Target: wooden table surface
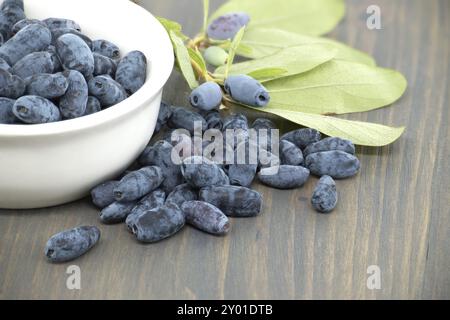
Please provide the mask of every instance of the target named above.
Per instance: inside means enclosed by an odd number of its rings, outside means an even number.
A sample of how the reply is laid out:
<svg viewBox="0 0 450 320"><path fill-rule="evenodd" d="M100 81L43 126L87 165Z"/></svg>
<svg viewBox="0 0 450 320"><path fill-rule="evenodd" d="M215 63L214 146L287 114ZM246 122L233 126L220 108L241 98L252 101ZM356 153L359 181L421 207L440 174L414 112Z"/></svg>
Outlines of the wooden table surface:
<svg viewBox="0 0 450 320"><path fill-rule="evenodd" d="M450 216L449 181L450 137L449 133L450 81L450 0L355 0L347 2L346 18L330 36L374 55L379 65L400 70L410 82L405 96L392 107L347 117L351 119L377 122L395 126L406 125L408 130L400 140L386 148L358 148L362 166L361 173L353 179L338 182L340 203L332 215L318 215L310 208L309 199L315 183L314 178L302 189L291 191L279 191L256 185L256 189L262 192L265 202L262 216L252 219L233 220L231 235L221 238L212 237L191 228L186 228L169 240L151 245L142 245L135 242L123 225L105 226L98 222L98 212L87 199L55 208L25 211L0 210L0 298L89 299L93 298L158 299L372 299L450 299ZM101 242L85 256L69 264L53 265L47 262L43 254L45 243L49 236L64 229L83 224L98 225L102 232ZM191 36L201 25L201 1L183 0L153 0L144 5L155 14L180 21ZM184 104L188 90L175 74L165 92L165 98L172 103ZM381 6L382 30L369 31L366 27L366 8L373 3ZM81 290L68 290L66 268L72 264L79 266L81 271ZM381 273L381 289L371 290L366 286L368 266L377 265ZM216 7L223 1L213 1L212 7Z"/></svg>

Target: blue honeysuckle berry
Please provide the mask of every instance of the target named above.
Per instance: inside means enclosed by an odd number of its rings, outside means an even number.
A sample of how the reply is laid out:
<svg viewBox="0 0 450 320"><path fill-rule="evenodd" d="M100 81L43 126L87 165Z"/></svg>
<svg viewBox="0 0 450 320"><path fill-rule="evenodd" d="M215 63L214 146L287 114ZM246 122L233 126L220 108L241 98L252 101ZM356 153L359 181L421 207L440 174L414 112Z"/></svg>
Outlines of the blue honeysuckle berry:
<svg viewBox="0 0 450 320"><path fill-rule="evenodd" d="M257 164L233 164L228 166L227 173L230 180L230 184L235 185L246 187L250 187L256 175L258 166Z"/></svg>
<svg viewBox="0 0 450 320"><path fill-rule="evenodd" d="M228 217L218 208L206 202L200 201L187 201L182 204L181 209L185 217L187 223L202 231L215 235L224 235L228 233L230 229L230 222Z"/></svg>
<svg viewBox="0 0 450 320"><path fill-rule="evenodd" d="M280 150L280 156L281 164L284 165L290 165L297 166L302 165L304 161L304 157L301 149L299 148L294 144L293 143L286 140L281 140L279 144Z"/></svg>
<svg viewBox="0 0 450 320"><path fill-rule="evenodd" d="M100 238L100 230L94 226L82 226L61 232L52 236L48 241L45 248L45 256L52 262L60 263L69 261L77 258L84 254L97 244Z"/></svg>
<svg viewBox="0 0 450 320"><path fill-rule="evenodd" d="M18 7L22 10L24 10L24 1L22 0L4 0L1 5L0 8L0 10L4 10L10 7Z"/></svg>
<svg viewBox="0 0 450 320"><path fill-rule="evenodd" d="M19 60L12 68L12 73L24 79L34 75L46 73L49 74L53 73L54 68L52 58L50 53L45 51L40 52L35 52L28 55Z"/></svg>
<svg viewBox="0 0 450 320"><path fill-rule="evenodd" d="M108 75L112 77L114 77L116 72L117 67L117 63L113 60L105 56L101 55L97 53L93 53L94 59L94 70L93 75L95 76L104 75Z"/></svg>
<svg viewBox="0 0 450 320"><path fill-rule="evenodd" d="M250 16L243 12L237 12L235 13L231 13L225 14L217 18L211 22L207 29L207 34L209 38L217 40L224 40L233 39L237 32L243 27L247 25L250 21Z"/></svg>
<svg viewBox="0 0 450 320"><path fill-rule="evenodd" d="M84 114L85 116L88 115L96 113L102 110L101 105L98 99L92 96L89 96L87 101L85 114Z"/></svg>
<svg viewBox="0 0 450 320"><path fill-rule="evenodd" d="M21 78L15 75L13 75L7 71L0 69L0 96L13 99L16 99L23 95L25 91L26 85L25 81Z"/></svg>
<svg viewBox="0 0 450 320"><path fill-rule="evenodd" d="M25 18L25 19L20 20L14 24L11 30L12 34L15 34L25 27L32 24L39 24L46 27L48 26L43 22L37 19L29 19Z"/></svg>
<svg viewBox="0 0 450 320"><path fill-rule="evenodd" d="M60 98L59 103L59 107L62 114L65 119L70 119L80 117L84 115L86 111L87 102L88 98L88 86L85 79L81 73L75 70L70 70L62 73L67 79L69 84L67 89L64 95Z"/></svg>
<svg viewBox="0 0 450 320"><path fill-rule="evenodd" d="M13 112L18 119L25 123L32 124L39 124L60 121L61 119L61 114L57 106L53 104L53 102L42 97L36 96L22 96L21 98L17 99L13 107Z"/></svg>
<svg viewBox="0 0 450 320"><path fill-rule="evenodd" d="M204 118L198 113L194 112L182 107L174 107L172 110L172 115L168 122L169 127L175 129L186 129L192 134L190 135L194 134L194 126L196 123L201 126L201 127L204 132L207 128L207 124Z"/></svg>
<svg viewBox="0 0 450 320"><path fill-rule="evenodd" d="M51 29L52 34L53 38L52 44L55 44L57 39L61 36L65 34L72 34L77 36L83 40L89 48L92 48L92 40L87 36L83 34L79 31L75 29L71 28L64 27L62 28Z"/></svg>
<svg viewBox="0 0 450 320"><path fill-rule="evenodd" d="M92 75L94 71L94 58L90 48L83 39L76 35L69 33L62 35L57 39L55 44L58 54L65 69L70 70L76 70L83 74L86 78Z"/></svg>
<svg viewBox="0 0 450 320"><path fill-rule="evenodd" d="M31 24L22 29L15 35L1 46L0 47L0 58L2 58L11 66L27 55L34 52L43 51L51 44L52 36L49 29L39 24Z"/></svg>
<svg viewBox="0 0 450 320"><path fill-rule="evenodd" d="M111 106L119 103L127 98L127 94L122 86L116 81L110 77L105 75L101 75L90 79L88 83L89 95L96 97L100 102L103 108L107 108Z"/></svg>
<svg viewBox="0 0 450 320"><path fill-rule="evenodd" d="M145 243L152 243L157 242L172 236L184 227L185 223L185 218L183 213L177 205L168 204L156 209L147 211L138 217L132 227L132 231L138 241Z"/></svg>
<svg viewBox="0 0 450 320"><path fill-rule="evenodd" d="M212 204L224 212L227 216L236 217L253 217L260 214L262 207L262 195L258 192L245 187L235 186L227 185L229 186L214 186L202 188L199 194L199 200Z"/></svg>
<svg viewBox="0 0 450 320"><path fill-rule="evenodd" d="M236 101L243 104L255 107L263 107L267 105L270 101L270 97L269 93L265 87L259 82L253 78L247 75L234 75L229 77L225 80L224 87L226 92Z"/></svg>
<svg viewBox="0 0 450 320"><path fill-rule="evenodd" d="M139 164L146 166L158 166L162 171L164 178L161 187L165 192L169 193L177 186L183 183L183 178L180 165L178 163L174 163L172 156L173 149L173 145L165 140L161 140L146 148L138 159Z"/></svg>
<svg viewBox="0 0 450 320"><path fill-rule="evenodd" d="M53 45L49 45L46 49L47 52L50 53L53 64L53 73L61 72L63 71L63 67L61 63L61 61L57 53L56 47Z"/></svg>
<svg viewBox="0 0 450 320"><path fill-rule="evenodd" d="M112 59L119 59L120 57L120 50L118 46L111 42L106 40L101 39L99 40L94 40L92 43L92 51L93 53L97 53Z"/></svg>
<svg viewBox="0 0 450 320"><path fill-rule="evenodd" d="M114 202L108 206L102 209L100 215L100 219L102 223L107 224L115 224L124 222L133 209L137 205L137 201L130 201L128 202Z"/></svg>
<svg viewBox="0 0 450 320"><path fill-rule="evenodd" d="M132 51L125 56L117 65L117 70L115 76L115 80L122 85L128 95L132 95L141 88L144 84L146 80L147 74L147 60L145 56L142 52L138 51Z"/></svg>
<svg viewBox="0 0 450 320"><path fill-rule="evenodd" d="M357 174L360 168L360 161L356 156L339 150L330 151L318 152L310 154L306 157L305 164L310 170L313 175L320 176L327 175L335 179L343 179L351 177Z"/></svg>
<svg viewBox="0 0 450 320"><path fill-rule="evenodd" d="M186 183L184 184L178 185L168 196L166 202L167 203L175 204L176 205L180 207L186 201L198 200L198 192L190 185Z"/></svg>
<svg viewBox="0 0 450 320"><path fill-rule="evenodd" d="M166 197L166 193L161 189L157 189L146 196L139 201L134 207L125 220L128 230L132 232L133 226L139 217L145 213L150 210L157 210L164 206Z"/></svg>
<svg viewBox="0 0 450 320"><path fill-rule="evenodd" d="M276 166L265 168L260 171L258 175L259 180L264 184L270 187L281 189L291 189L298 188L304 185L308 179L310 175L310 171L303 167L299 166L283 165L279 165L281 166Z"/></svg>
<svg viewBox="0 0 450 320"><path fill-rule="evenodd" d="M195 188L201 188L209 186L220 185L228 185L230 184L228 176L226 174L219 165L211 161L206 158L198 156L192 156L194 157L189 157L183 160L182 168L182 172L183 176L189 185Z"/></svg>
<svg viewBox="0 0 450 320"><path fill-rule="evenodd" d="M158 133L167 123L172 115L172 107L167 103L163 101L161 101L158 117L157 122L155 129L155 133Z"/></svg>
<svg viewBox="0 0 450 320"><path fill-rule="evenodd" d="M191 105L196 108L203 111L210 111L219 107L222 101L222 91L220 87L217 83L210 81L211 82L206 82L201 85L192 91L189 98Z"/></svg>
<svg viewBox="0 0 450 320"><path fill-rule="evenodd" d="M47 25L47 26L50 30L62 28L68 28L77 30L77 31L81 32L81 28L79 24L76 22L72 20L63 18L55 18L51 17L53 18L48 18L42 21Z"/></svg>
<svg viewBox="0 0 450 320"><path fill-rule="evenodd" d="M298 147L303 150L304 149L309 145L313 143L315 143L321 140L321 133L317 130L309 128L302 128L304 129L299 129L291 131L281 136L281 140L285 140L293 143Z"/></svg>
<svg viewBox="0 0 450 320"><path fill-rule="evenodd" d="M332 211L336 207L338 200L336 185L335 181L329 176L326 175L321 177L315 188L314 192L311 199L311 204L315 210L321 213L328 213Z"/></svg>
<svg viewBox="0 0 450 320"><path fill-rule="evenodd" d="M149 166L140 169L136 171L133 171L127 174L121 179L119 183L114 189L114 197L116 201L121 202L130 202L138 200L144 196L148 194L159 187L164 180L164 176L162 171L160 167L154 166Z"/></svg>
<svg viewBox="0 0 450 320"><path fill-rule="evenodd" d="M213 109L214 110L206 111L201 111L200 113L204 118L207 124L207 129L213 129L222 130L223 126L223 121L221 116L219 110Z"/></svg>
<svg viewBox="0 0 450 320"><path fill-rule="evenodd" d="M264 118L258 118L253 122L251 127L256 130L264 129L269 130L276 129L277 127L275 123L272 120Z"/></svg>
<svg viewBox="0 0 450 320"><path fill-rule="evenodd" d="M23 4L21 6L16 3L8 3L2 2L2 8L0 11L0 33L5 40L9 39L13 34L13 27L17 22L26 18L23 8Z"/></svg>
<svg viewBox="0 0 450 320"><path fill-rule="evenodd" d="M102 209L110 205L114 202L115 202L114 193L114 189L119 183L119 181L107 181L97 186L91 190L91 198L94 205Z"/></svg>
<svg viewBox="0 0 450 320"><path fill-rule="evenodd" d="M68 79L61 73L54 74L50 74L42 73L30 77L26 79L27 86L26 87L26 95L35 95L43 97L48 99L52 99L57 98L63 96L66 92L68 88L69 84Z"/></svg>
<svg viewBox="0 0 450 320"><path fill-rule="evenodd" d="M355 146L351 141L344 139L336 137L329 137L312 144L305 148L304 153L305 157L313 153L327 151L339 150L354 155L355 153Z"/></svg>

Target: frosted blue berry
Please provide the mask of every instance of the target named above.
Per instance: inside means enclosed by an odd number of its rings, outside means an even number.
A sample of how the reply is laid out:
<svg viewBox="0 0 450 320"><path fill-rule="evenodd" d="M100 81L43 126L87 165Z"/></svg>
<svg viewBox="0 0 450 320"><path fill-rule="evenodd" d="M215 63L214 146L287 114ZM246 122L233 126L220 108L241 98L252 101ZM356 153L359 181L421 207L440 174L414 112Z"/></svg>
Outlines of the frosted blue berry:
<svg viewBox="0 0 450 320"><path fill-rule="evenodd" d="M328 213L332 211L336 207L338 199L336 184L334 180L329 176L326 175L321 177L314 191L311 201L312 205L314 209L321 213Z"/></svg>
<svg viewBox="0 0 450 320"><path fill-rule="evenodd" d="M270 97L269 93L265 87L261 83L249 76L245 75L234 75L227 78L224 85L225 91L236 101L243 104L255 107L263 107L267 105L270 101Z"/></svg>
<svg viewBox="0 0 450 320"><path fill-rule="evenodd" d="M208 26L207 31L208 37L217 40L222 40L233 39L236 34L240 29L248 24L250 20L250 18L248 14L241 12L235 13L229 13L221 16L217 18Z"/></svg>
<svg viewBox="0 0 450 320"><path fill-rule="evenodd" d="M211 81L204 83L197 88L193 90L190 96L190 102L192 106L198 109L205 111L209 111L217 108L220 106L222 99L222 91L220 87L217 83Z"/></svg>
<svg viewBox="0 0 450 320"><path fill-rule="evenodd" d="M52 262L66 262L77 258L91 249L100 240L100 230L94 226L83 226L61 232L52 236L48 241L45 248L45 256Z"/></svg>
<svg viewBox="0 0 450 320"><path fill-rule="evenodd" d="M24 96L15 101L13 108L13 112L17 118L26 123L33 124L37 124L53 122L61 120L61 115L59 110L51 101L41 97L37 96Z"/></svg>

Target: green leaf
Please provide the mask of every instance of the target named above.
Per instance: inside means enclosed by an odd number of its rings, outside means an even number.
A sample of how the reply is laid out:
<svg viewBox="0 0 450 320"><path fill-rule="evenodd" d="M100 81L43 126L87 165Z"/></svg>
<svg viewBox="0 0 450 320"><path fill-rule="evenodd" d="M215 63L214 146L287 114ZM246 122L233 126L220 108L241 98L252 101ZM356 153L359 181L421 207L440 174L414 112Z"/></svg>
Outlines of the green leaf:
<svg viewBox="0 0 450 320"><path fill-rule="evenodd" d="M203 32L205 32L207 28L208 24L209 8L209 0L203 0L203 18L204 16L203 25Z"/></svg>
<svg viewBox="0 0 450 320"><path fill-rule="evenodd" d="M339 137L350 140L357 145L372 146L376 147L383 146L393 143L395 141L403 134L405 127L396 128L373 123L347 120L338 118L314 114L305 113L270 107L272 108L258 109L260 111L272 113L306 127L313 128L329 136Z"/></svg>
<svg viewBox="0 0 450 320"><path fill-rule="evenodd" d="M158 20L163 26L169 34L169 36L171 31L173 32L180 38L184 41L188 39L188 37L182 33L182 26L178 23L174 21L160 17L157 17Z"/></svg>
<svg viewBox="0 0 450 320"><path fill-rule="evenodd" d="M236 51L244 35L246 27L242 27L235 36L232 42L230 47L229 52L227 63L225 71L225 76L228 76L228 73L234 61L235 55L236 55Z"/></svg>
<svg viewBox="0 0 450 320"><path fill-rule="evenodd" d="M189 53L182 39L178 37L174 31L170 31L169 34L174 46L175 54L177 59L178 65L183 75L191 89L193 89L199 86L199 84L196 79L192 66Z"/></svg>
<svg viewBox="0 0 450 320"><path fill-rule="evenodd" d="M263 81L266 79L271 79L278 78L284 76L288 73L288 70L280 68L263 68L265 69L261 69L247 73L250 76L261 81Z"/></svg>
<svg viewBox="0 0 450 320"><path fill-rule="evenodd" d="M265 108L257 108L243 105L230 100L226 97L230 103L255 110L255 111L273 114L305 127L313 128L328 136L339 137L350 140L354 143L358 145L377 147L388 145L394 142L403 134L405 127L391 127L379 124L366 122L348 120L327 116L300 112L283 108L279 108L273 105Z"/></svg>
<svg viewBox="0 0 450 320"><path fill-rule="evenodd" d="M402 96L406 88L407 82L401 74L393 70L368 66L363 64L348 62L340 60L331 60L308 72L264 83L271 96L271 103L282 109L318 114L339 114L368 111L391 104Z"/></svg>
<svg viewBox="0 0 450 320"><path fill-rule="evenodd" d="M247 45L242 43L242 40L237 50L236 54L240 56L245 57L247 56L251 58L253 54L253 48Z"/></svg>
<svg viewBox="0 0 450 320"><path fill-rule="evenodd" d="M266 29L254 28L246 31L246 32L237 53L238 55L252 59L256 59L271 55L283 49L295 46L311 44L327 44L333 46L337 51L335 59L340 60L352 61L374 66L375 62L373 58L367 54L336 41L324 38L302 35L277 29Z"/></svg>
<svg viewBox="0 0 450 320"><path fill-rule="evenodd" d="M253 54L253 49L250 47L242 43L242 39L241 42L238 47L236 51L236 54L240 55L240 56L252 58ZM209 39L210 44L213 45L219 46L225 50L229 50L231 45L231 41L229 40L217 40ZM260 58L264 57L265 56L261 56Z"/></svg>
<svg viewBox="0 0 450 320"><path fill-rule="evenodd" d="M226 13L239 12L245 12L249 14L251 18L249 29L266 28L276 28L297 33L312 35L318 35L325 34L332 30L343 17L345 10L344 0L281 0L277 1L271 0L230 0L220 7L212 16L210 21Z"/></svg>
<svg viewBox="0 0 450 320"><path fill-rule="evenodd" d="M177 32L178 30L178 32L182 30L182 26L178 23L174 21L161 17L157 17L157 19L165 28L168 32L172 31Z"/></svg>
<svg viewBox="0 0 450 320"><path fill-rule="evenodd" d="M259 59L247 61L233 65L228 72L231 74L248 74L255 78L264 82L278 78L299 74L311 70L320 65L334 58L337 51L332 46L325 44L307 44L300 46L287 48L269 56ZM220 67L214 72L222 75L225 71L225 67ZM282 73L278 71L283 70L285 71ZM275 68L276 73L272 73ZM268 69L273 71L267 72Z"/></svg>
<svg viewBox="0 0 450 320"><path fill-rule="evenodd" d="M197 68L195 68L198 73L200 73L199 75L205 78L208 72L205 60L204 59L200 52L191 48L187 48L191 60L191 64L194 62Z"/></svg>

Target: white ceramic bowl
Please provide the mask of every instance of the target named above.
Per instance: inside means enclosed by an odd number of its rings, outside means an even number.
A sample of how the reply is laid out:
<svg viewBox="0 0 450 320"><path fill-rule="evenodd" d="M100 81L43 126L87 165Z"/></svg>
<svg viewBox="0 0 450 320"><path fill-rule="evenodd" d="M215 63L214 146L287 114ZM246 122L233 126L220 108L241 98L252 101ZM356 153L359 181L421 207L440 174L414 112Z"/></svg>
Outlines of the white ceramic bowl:
<svg viewBox="0 0 450 320"><path fill-rule="evenodd" d="M164 28L149 12L127 0L25 0L25 10L27 17L41 19L52 17L61 17L75 20L81 25L82 31L93 39L106 39L115 43L120 47L122 55L132 50L140 50L146 54L149 63L147 82L140 90L123 102L96 114L72 120L40 125L0 125L0 208L35 208L53 206L79 199L86 195L92 187L121 173L133 162L146 146L154 131L160 104L163 87L170 75L173 65L173 49Z"/></svg>

